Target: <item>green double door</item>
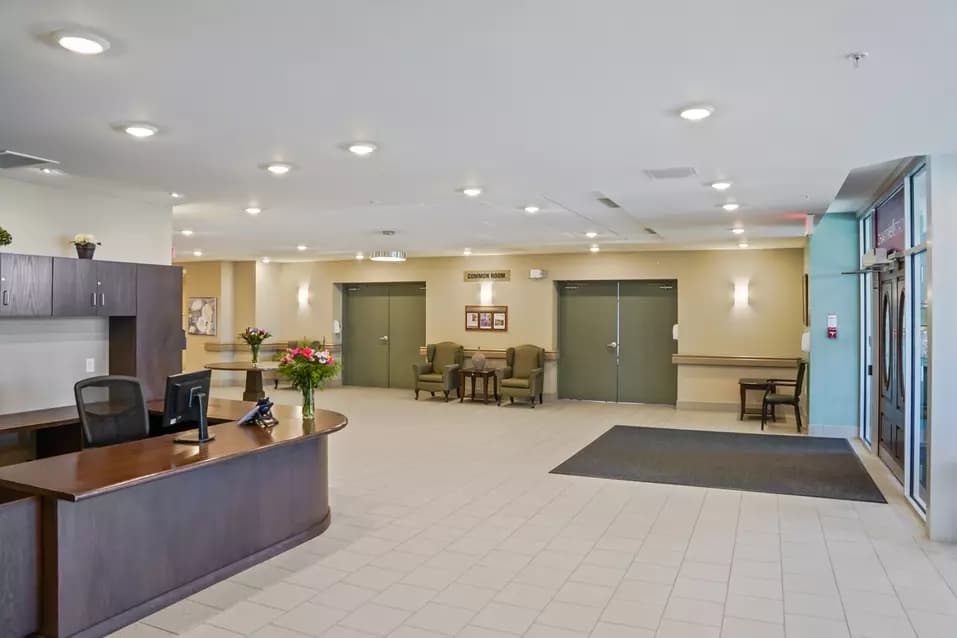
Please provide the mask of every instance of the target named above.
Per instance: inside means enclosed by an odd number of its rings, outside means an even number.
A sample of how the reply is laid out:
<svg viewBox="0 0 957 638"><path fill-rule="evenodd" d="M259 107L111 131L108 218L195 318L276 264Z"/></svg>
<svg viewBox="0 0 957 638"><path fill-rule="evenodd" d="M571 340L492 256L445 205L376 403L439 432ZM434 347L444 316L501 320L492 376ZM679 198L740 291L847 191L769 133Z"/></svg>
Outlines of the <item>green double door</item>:
<svg viewBox="0 0 957 638"><path fill-rule="evenodd" d="M677 395L677 367L672 362L672 355L677 352L677 343L673 338L673 327L677 322L677 282L673 280L642 280L638 281L592 281L559 283L559 340L558 391L561 398L603 401L660 404L675 404Z"/></svg>
<svg viewBox="0 0 957 638"><path fill-rule="evenodd" d="M425 283L363 283L365 284L343 284L343 382L347 385L378 387L412 388L412 364L423 360L418 351L425 343Z"/></svg>

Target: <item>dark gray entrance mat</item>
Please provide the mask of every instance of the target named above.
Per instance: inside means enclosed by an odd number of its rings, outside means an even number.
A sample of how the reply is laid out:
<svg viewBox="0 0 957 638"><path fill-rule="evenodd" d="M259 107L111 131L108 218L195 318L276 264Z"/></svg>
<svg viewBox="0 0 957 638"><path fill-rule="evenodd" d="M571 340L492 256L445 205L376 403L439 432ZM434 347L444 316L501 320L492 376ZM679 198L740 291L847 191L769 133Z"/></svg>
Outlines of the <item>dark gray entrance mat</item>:
<svg viewBox="0 0 957 638"><path fill-rule="evenodd" d="M885 503L885 499L846 439L796 436L785 436L641 427L615 426L552 471L558 474L795 495Z"/></svg>

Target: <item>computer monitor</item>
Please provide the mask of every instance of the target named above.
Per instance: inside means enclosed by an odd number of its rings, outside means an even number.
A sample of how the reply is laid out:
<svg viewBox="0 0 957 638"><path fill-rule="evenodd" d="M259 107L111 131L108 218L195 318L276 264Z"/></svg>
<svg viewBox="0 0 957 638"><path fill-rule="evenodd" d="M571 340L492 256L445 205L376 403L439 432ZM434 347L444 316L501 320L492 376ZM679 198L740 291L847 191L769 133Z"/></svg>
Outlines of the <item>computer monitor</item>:
<svg viewBox="0 0 957 638"><path fill-rule="evenodd" d="M164 429L173 428L179 430L188 425L196 425L197 429L185 432L174 440L178 443L204 443L216 438L208 433L207 410L211 376L211 370L203 370L167 376L163 421L162 425Z"/></svg>

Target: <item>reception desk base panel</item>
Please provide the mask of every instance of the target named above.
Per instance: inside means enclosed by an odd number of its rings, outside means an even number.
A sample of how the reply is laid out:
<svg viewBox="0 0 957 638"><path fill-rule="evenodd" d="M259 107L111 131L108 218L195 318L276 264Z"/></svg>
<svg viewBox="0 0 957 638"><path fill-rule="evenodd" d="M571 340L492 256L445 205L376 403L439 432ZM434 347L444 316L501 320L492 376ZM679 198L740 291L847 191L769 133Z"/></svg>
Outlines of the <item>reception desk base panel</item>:
<svg viewBox="0 0 957 638"><path fill-rule="evenodd" d="M75 502L44 496L41 512L44 549L41 633L49 638L102 636L322 533L329 525L327 437L319 436L268 449Z"/></svg>

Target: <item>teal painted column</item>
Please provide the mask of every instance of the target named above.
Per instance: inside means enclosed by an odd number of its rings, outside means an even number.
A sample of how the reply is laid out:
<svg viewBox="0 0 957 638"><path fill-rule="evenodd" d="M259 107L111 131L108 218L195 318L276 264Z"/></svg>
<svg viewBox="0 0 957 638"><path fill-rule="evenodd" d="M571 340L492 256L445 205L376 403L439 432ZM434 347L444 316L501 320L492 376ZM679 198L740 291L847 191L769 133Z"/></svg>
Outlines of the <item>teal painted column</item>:
<svg viewBox="0 0 957 638"><path fill-rule="evenodd" d="M859 277L840 273L859 269L859 232L858 221L853 213L826 213L809 239L809 302L811 347L809 357L810 364L808 389L809 431L813 436L857 437L859 427L860 313ZM827 338L827 318L830 313L838 315L838 335L836 339Z"/></svg>

